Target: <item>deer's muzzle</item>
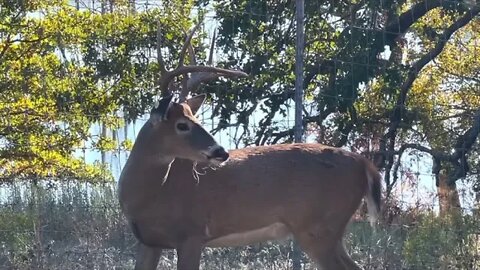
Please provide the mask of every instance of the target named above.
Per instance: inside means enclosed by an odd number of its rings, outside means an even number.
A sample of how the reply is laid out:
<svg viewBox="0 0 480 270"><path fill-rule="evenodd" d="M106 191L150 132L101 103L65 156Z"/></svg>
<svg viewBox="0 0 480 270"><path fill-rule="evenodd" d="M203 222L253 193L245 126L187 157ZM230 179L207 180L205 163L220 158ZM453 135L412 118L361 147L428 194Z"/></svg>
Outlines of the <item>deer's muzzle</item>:
<svg viewBox="0 0 480 270"><path fill-rule="evenodd" d="M223 147L219 146L213 150L211 158L213 158L219 161L223 162L228 160L229 156L229 154Z"/></svg>
<svg viewBox="0 0 480 270"><path fill-rule="evenodd" d="M215 145L217 146L212 147L208 153L204 153L206 157L210 163L221 163L226 161L229 159L229 155L227 151L221 146L219 145Z"/></svg>

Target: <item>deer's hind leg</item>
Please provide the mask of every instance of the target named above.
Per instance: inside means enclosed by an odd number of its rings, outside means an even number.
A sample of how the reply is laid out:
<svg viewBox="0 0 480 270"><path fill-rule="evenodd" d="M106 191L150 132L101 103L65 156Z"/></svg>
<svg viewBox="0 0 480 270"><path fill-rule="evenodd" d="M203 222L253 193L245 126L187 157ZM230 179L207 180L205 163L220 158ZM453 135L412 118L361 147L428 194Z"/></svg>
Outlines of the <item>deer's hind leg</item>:
<svg viewBox="0 0 480 270"><path fill-rule="evenodd" d="M323 228L320 224L311 229L300 232L294 233L294 237L301 247L307 254L310 258L313 261L323 270L357 270L361 269L350 258L343 247L341 239L343 235L343 231L333 230L327 228Z"/></svg>
<svg viewBox="0 0 480 270"><path fill-rule="evenodd" d="M343 263L346 267L346 269L358 270L362 270L361 269L352 259L348 254L344 247L343 242L341 239L337 244L337 255L339 256Z"/></svg>
<svg viewBox="0 0 480 270"><path fill-rule="evenodd" d="M141 243L139 243L138 251L137 254L136 259L135 270L155 270L157 267L160 257L161 253L161 249L150 247L147 246Z"/></svg>
<svg viewBox="0 0 480 270"><path fill-rule="evenodd" d="M200 267L201 254L203 249L204 241L199 237L190 237L180 243L177 249L178 262L177 263L177 270L198 270Z"/></svg>

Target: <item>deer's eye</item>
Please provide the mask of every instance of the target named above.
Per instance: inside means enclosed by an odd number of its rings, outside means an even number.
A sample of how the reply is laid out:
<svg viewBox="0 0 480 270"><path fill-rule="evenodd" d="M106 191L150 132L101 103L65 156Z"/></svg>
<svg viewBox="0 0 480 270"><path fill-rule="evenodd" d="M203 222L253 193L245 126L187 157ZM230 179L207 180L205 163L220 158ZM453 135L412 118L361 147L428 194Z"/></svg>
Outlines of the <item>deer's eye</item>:
<svg viewBox="0 0 480 270"><path fill-rule="evenodd" d="M178 123L177 122L176 127L179 131L185 132L190 130L190 128L188 124L184 123Z"/></svg>

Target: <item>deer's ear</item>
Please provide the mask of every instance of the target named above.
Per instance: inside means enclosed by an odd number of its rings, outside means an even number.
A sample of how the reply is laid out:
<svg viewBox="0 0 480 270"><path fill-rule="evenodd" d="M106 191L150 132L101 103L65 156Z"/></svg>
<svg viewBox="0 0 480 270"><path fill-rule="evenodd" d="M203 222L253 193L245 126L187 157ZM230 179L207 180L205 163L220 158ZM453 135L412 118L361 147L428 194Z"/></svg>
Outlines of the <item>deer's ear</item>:
<svg viewBox="0 0 480 270"><path fill-rule="evenodd" d="M169 95L169 96L164 97L157 102L151 112L151 115L157 117L160 121L165 120L167 120L167 114L170 107L172 101L173 95Z"/></svg>
<svg viewBox="0 0 480 270"><path fill-rule="evenodd" d="M194 116L197 113L207 97L206 94L199 94L201 95L197 95L191 98L186 100L185 102L190 108Z"/></svg>

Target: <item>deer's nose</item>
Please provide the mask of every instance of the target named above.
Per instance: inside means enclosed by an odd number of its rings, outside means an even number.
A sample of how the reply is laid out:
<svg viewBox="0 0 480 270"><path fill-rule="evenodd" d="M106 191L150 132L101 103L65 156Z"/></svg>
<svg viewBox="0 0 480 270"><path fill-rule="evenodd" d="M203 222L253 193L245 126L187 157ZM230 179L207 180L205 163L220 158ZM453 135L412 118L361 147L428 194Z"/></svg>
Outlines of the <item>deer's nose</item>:
<svg viewBox="0 0 480 270"><path fill-rule="evenodd" d="M220 146L217 147L216 146L211 155L211 159L212 158L223 162L224 161L228 160L229 156L228 152L222 147Z"/></svg>

